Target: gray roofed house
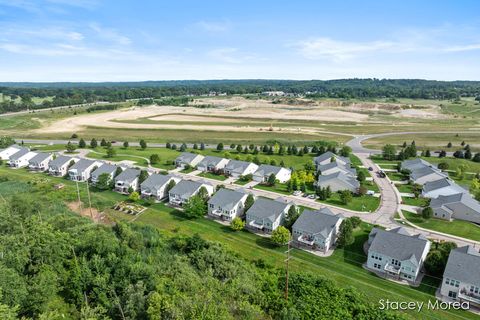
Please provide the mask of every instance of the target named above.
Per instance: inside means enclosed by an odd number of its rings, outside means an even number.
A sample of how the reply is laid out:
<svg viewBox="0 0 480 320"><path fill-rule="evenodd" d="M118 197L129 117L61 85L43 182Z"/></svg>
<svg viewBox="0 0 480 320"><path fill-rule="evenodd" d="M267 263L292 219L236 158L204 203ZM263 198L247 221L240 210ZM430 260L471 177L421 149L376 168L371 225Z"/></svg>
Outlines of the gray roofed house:
<svg viewBox="0 0 480 320"><path fill-rule="evenodd" d="M292 226L292 232L293 238L298 245L312 248L315 250L319 250L326 252L333 246L336 240L340 225L343 220L343 215L335 215L329 208L321 208L323 209L312 211L314 210L305 209Z"/></svg>
<svg viewBox="0 0 480 320"><path fill-rule="evenodd" d="M434 217L449 220L453 219L469 221L476 223L480 223L480 203L476 200L467 192L464 192L446 196L439 196L436 198L431 200L430 205L434 213Z"/></svg>
<svg viewBox="0 0 480 320"><path fill-rule="evenodd" d="M224 158L213 156L205 156L197 165L197 169L205 172L210 171L219 171L224 169L229 160Z"/></svg>
<svg viewBox="0 0 480 320"><path fill-rule="evenodd" d="M318 169L318 166L325 165L333 161L330 159L334 158L336 162L337 162L343 165L350 166L351 162L349 158L340 156L330 151L328 151L318 156L313 159L315 165Z"/></svg>
<svg viewBox="0 0 480 320"><path fill-rule="evenodd" d="M227 164L224 169L224 171L227 175L235 177L246 176L244 175L252 174L258 169L258 165L255 164L251 162L242 161L238 160L230 160Z"/></svg>
<svg viewBox="0 0 480 320"><path fill-rule="evenodd" d="M330 187L331 191L334 192L345 190L348 190L354 193L358 192L360 185L359 181L355 177L346 174L342 172L338 172L327 175L318 175L318 179L315 183L317 187L323 188Z"/></svg>
<svg viewBox="0 0 480 320"><path fill-rule="evenodd" d="M141 171L140 169L128 168L124 170L124 171L114 178L115 184L115 191L122 193L128 193L129 189L131 189L135 191L138 190L139 184L139 178Z"/></svg>
<svg viewBox="0 0 480 320"><path fill-rule="evenodd" d="M9 147L0 150L0 159L3 160L7 160L14 154L19 151L22 147L19 146L15 144L16 145L7 146Z"/></svg>
<svg viewBox="0 0 480 320"><path fill-rule="evenodd" d="M87 181L90 177L90 175L91 171L98 167L102 165L102 163L98 161L86 159L80 159L80 160L70 167L68 171L69 177L71 180L76 181Z"/></svg>
<svg viewBox="0 0 480 320"><path fill-rule="evenodd" d="M440 294L447 300L451 299L455 300L468 301L476 306L480 306L480 254L477 248L469 245L451 250L444 272L442 284L440 290Z"/></svg>
<svg viewBox="0 0 480 320"><path fill-rule="evenodd" d="M49 174L56 176L64 176L67 174L67 170L71 162L75 163L79 161L79 160L80 159L67 156L61 155L49 162Z"/></svg>
<svg viewBox="0 0 480 320"><path fill-rule="evenodd" d="M98 181L100 175L104 174L108 174L110 177L110 179L113 179L113 177L116 171L119 167L115 165L106 163L103 163L103 164L91 173L91 182L94 186Z"/></svg>
<svg viewBox="0 0 480 320"><path fill-rule="evenodd" d="M53 156L51 153L45 153L41 152L39 153L29 160L29 169L35 171L44 171L48 169L48 165L51 160L52 160Z"/></svg>
<svg viewBox="0 0 480 320"><path fill-rule="evenodd" d="M425 183L422 189L422 196L426 198L436 198L441 195L444 196L451 195L459 193L467 192L467 191L448 178L441 179Z"/></svg>
<svg viewBox="0 0 480 320"><path fill-rule="evenodd" d="M412 170L410 174L410 180L415 183L422 185L428 182L430 182L446 178L448 177L448 175L433 167L424 166L417 169Z"/></svg>
<svg viewBox="0 0 480 320"><path fill-rule="evenodd" d="M31 151L27 148L21 147L19 151L14 153L9 157L8 164L9 166L18 168L28 166L30 160L38 153Z"/></svg>
<svg viewBox="0 0 480 320"><path fill-rule="evenodd" d="M234 218L238 216L242 216L244 213L244 205L248 194L241 192L224 188L222 188L211 197L208 202L208 214L215 218L219 218L230 221Z"/></svg>
<svg viewBox="0 0 480 320"><path fill-rule="evenodd" d="M411 171L419 169L425 167L432 167L432 164L420 158L416 158L409 160L405 160L401 162L401 169L403 170L405 169Z"/></svg>
<svg viewBox="0 0 480 320"><path fill-rule="evenodd" d="M169 203L173 205L182 205L186 203L191 197L197 194L201 187L205 187L210 197L213 194L214 190L213 186L207 183L203 182L187 180L182 180L176 184L169 192Z"/></svg>
<svg viewBox="0 0 480 320"><path fill-rule="evenodd" d="M203 155L186 152L182 152L175 160L175 163L177 167L184 167L188 165L192 167L195 167L204 157Z"/></svg>
<svg viewBox="0 0 480 320"><path fill-rule="evenodd" d="M255 202L249 209L246 214L246 227L251 228L257 230L262 230L266 232L271 232L283 223L284 218L289 209L292 204L287 202L262 198L258 198Z"/></svg>
<svg viewBox="0 0 480 320"><path fill-rule="evenodd" d="M19 152L16 152L9 157L9 160L17 160L19 159L30 152L30 150L29 149L24 147L20 147L18 151Z"/></svg>
<svg viewBox="0 0 480 320"><path fill-rule="evenodd" d="M388 231L376 228L373 228L369 235L368 244L368 254L367 267L376 272L399 279L415 282L430 248L430 242L422 234L410 235L402 226Z"/></svg>
<svg viewBox="0 0 480 320"><path fill-rule="evenodd" d="M141 197L152 197L159 201L168 197L167 186L172 180L177 183L181 180L180 178L169 174L165 175L161 174L151 174L145 181L141 183L140 187L141 191Z"/></svg>
<svg viewBox="0 0 480 320"><path fill-rule="evenodd" d="M277 180L281 183L285 183L286 181L290 180L291 174L291 170L282 167L270 165L263 164L258 167L258 168L253 174L253 180L257 181L258 182L267 182L269 177L273 174L275 175Z"/></svg>
<svg viewBox="0 0 480 320"><path fill-rule="evenodd" d="M321 173L323 175L327 175L338 172L342 172L349 175L356 176L356 169L349 166L351 165L345 165L340 162L334 161L335 162L331 162L324 165L317 166L317 171Z"/></svg>

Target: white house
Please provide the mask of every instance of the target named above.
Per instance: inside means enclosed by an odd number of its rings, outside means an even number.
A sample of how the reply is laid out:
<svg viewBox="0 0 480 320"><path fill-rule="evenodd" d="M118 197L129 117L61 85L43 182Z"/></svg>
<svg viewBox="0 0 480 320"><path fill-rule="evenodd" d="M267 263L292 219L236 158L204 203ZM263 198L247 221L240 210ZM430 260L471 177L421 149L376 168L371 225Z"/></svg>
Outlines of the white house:
<svg viewBox="0 0 480 320"><path fill-rule="evenodd" d="M451 251L447 262L443 276L443 280L440 289L440 293L443 298L448 301L454 300L461 301L468 301L472 306L480 307L480 254L477 247L476 249L472 246L463 246L465 247L456 248Z"/></svg>
<svg viewBox="0 0 480 320"><path fill-rule="evenodd" d="M236 217L243 216L244 212L245 202L247 198L248 194L241 192L236 191L222 188L211 197L208 202L208 212L209 216L220 219L230 221Z"/></svg>
<svg viewBox="0 0 480 320"><path fill-rule="evenodd" d="M216 172L223 171L223 170L229 161L229 159L222 158L214 156L205 156L197 165L197 170L200 170L204 172Z"/></svg>
<svg viewBox="0 0 480 320"><path fill-rule="evenodd" d="M287 214L289 209L293 204L284 201L276 200L272 200L264 198L258 198L255 202L248 210L246 213L246 227L251 229L265 232L270 233L281 225L282 225L286 214Z"/></svg>
<svg viewBox="0 0 480 320"><path fill-rule="evenodd" d="M344 218L340 215L335 215L329 208L322 208L322 209L314 211L313 210L305 209L292 226L292 235L296 244L300 246L305 246L314 250L318 250L325 253L332 248L336 241L340 226Z"/></svg>
<svg viewBox="0 0 480 320"><path fill-rule="evenodd" d="M280 183L284 183L291 179L291 170L282 167L262 164L258 168L253 174L253 180L259 182L267 182L271 174L274 174L276 178Z"/></svg>
<svg viewBox="0 0 480 320"><path fill-rule="evenodd" d="M49 164L49 162L53 159L53 155L50 153L38 153L38 154L33 157L33 158L29 160L29 164L28 166L30 170L35 171L44 171L48 170Z"/></svg>
<svg viewBox="0 0 480 320"><path fill-rule="evenodd" d="M369 236L368 243L368 257L366 265L370 270L398 280L404 280L415 283L422 268L423 264L430 249L430 243L422 234L410 235L402 226L388 231L376 228L373 228Z"/></svg>
<svg viewBox="0 0 480 320"><path fill-rule="evenodd" d="M55 176L60 176L62 177L66 175L69 167L75 163L79 161L79 159L61 155L57 157L49 163L49 174Z"/></svg>
<svg viewBox="0 0 480 320"><path fill-rule="evenodd" d="M255 163L237 160L230 160L227 164L224 169L225 174L232 177L237 178L251 174L253 175L254 172L258 169L258 165L255 164Z"/></svg>
<svg viewBox="0 0 480 320"><path fill-rule="evenodd" d="M104 163L96 169L91 172L90 179L92 185L96 185L99 179L100 175L105 174L109 175L109 181L112 181L116 172L117 172L117 168L122 168L115 165L106 163Z"/></svg>
<svg viewBox="0 0 480 320"><path fill-rule="evenodd" d="M137 191L139 188L139 177L142 170L131 168L127 168L114 178L115 185L114 189L118 192L126 194L129 193L129 190Z"/></svg>
<svg viewBox="0 0 480 320"><path fill-rule="evenodd" d="M68 173L70 180L75 181L88 181L90 178L91 172L102 165L103 163L99 161L92 160L86 159L81 159L73 165L68 169Z"/></svg>
<svg viewBox="0 0 480 320"><path fill-rule="evenodd" d="M455 194L467 192L467 191L448 178L441 179L425 183L422 189L422 197L429 198L436 198L440 196L447 196Z"/></svg>
<svg viewBox="0 0 480 320"><path fill-rule="evenodd" d="M21 147L17 145L12 145L4 149L0 150L0 159L3 160L9 160L10 156L11 156L22 149L24 147Z"/></svg>
<svg viewBox="0 0 480 320"><path fill-rule="evenodd" d="M176 183L182 180L178 177L172 175L152 174L145 181L141 183L140 187L141 193L141 197L148 198L152 197L158 201L160 201L168 197L168 192L167 187L172 180Z"/></svg>
<svg viewBox="0 0 480 320"><path fill-rule="evenodd" d="M183 152L176 158L175 163L176 167L180 167L183 168L187 166L194 167L201 161L203 160L204 156L197 154L187 152Z"/></svg>
<svg viewBox="0 0 480 320"><path fill-rule="evenodd" d="M195 181L187 180L182 180L176 184L169 192L169 204L177 206L181 206L187 202L190 198L198 193L203 186L207 190L208 196L212 195L214 191L214 187L207 183Z"/></svg>
<svg viewBox="0 0 480 320"><path fill-rule="evenodd" d="M348 175L355 176L356 176L356 170L355 168L351 168L349 164L346 165L336 161L327 164L318 166L317 169L318 172L323 175L327 175L339 172L341 172Z"/></svg>
<svg viewBox="0 0 480 320"><path fill-rule="evenodd" d="M29 150L28 148L21 148L19 151L10 156L9 160L8 161L8 165L11 167L19 168L28 166L29 164L29 160L33 158L33 157L37 155L37 153Z"/></svg>

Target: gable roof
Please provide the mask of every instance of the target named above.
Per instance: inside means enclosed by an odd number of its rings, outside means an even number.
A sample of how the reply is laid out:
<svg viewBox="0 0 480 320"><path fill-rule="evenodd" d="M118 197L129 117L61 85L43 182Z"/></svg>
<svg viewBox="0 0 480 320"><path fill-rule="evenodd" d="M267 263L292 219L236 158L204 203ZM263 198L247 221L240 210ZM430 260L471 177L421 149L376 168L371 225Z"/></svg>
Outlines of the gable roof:
<svg viewBox="0 0 480 320"><path fill-rule="evenodd" d="M93 177L97 177L101 175L102 174L106 173L111 175L112 174L116 171L117 167L116 165L108 164L107 163L103 163L103 164L91 173L92 178Z"/></svg>
<svg viewBox="0 0 480 320"><path fill-rule="evenodd" d="M263 164L258 167L258 168L254 173L254 175L265 176L269 176L272 174L276 175L283 169L285 169L282 167L269 165ZM289 170L289 171L291 170L287 169L285 170Z"/></svg>
<svg viewBox="0 0 480 320"><path fill-rule="evenodd" d="M137 177L139 177L141 170L132 168L128 168L126 169L116 177L115 176L115 181L123 181L129 183L133 182Z"/></svg>
<svg viewBox="0 0 480 320"><path fill-rule="evenodd" d="M80 160L70 167L69 170L77 170L77 172L82 172L84 171L94 164L95 164L96 161L87 159L80 159Z"/></svg>
<svg viewBox="0 0 480 320"><path fill-rule="evenodd" d="M199 166L206 166L204 167L213 166L217 166L220 162L224 160L224 158L213 156L206 156L196 165Z"/></svg>
<svg viewBox="0 0 480 320"><path fill-rule="evenodd" d="M415 266L419 266L424 251L429 242L422 234L410 235L403 227L399 227L388 231L381 229L373 228L369 236L369 242L371 242L369 249L377 253L402 261L411 261Z"/></svg>
<svg viewBox="0 0 480 320"><path fill-rule="evenodd" d="M242 173L252 164L254 163L250 162L249 162L237 160L230 160L227 164L225 168L225 170L231 171L234 172L241 174Z"/></svg>
<svg viewBox="0 0 480 320"><path fill-rule="evenodd" d="M405 160L402 162L401 163L401 168L410 170L417 169L423 167L430 167L433 165L428 162L420 158L416 158L409 160Z"/></svg>
<svg viewBox="0 0 480 320"><path fill-rule="evenodd" d="M444 278L448 278L463 282L467 284L474 285L480 288L480 255L479 251L472 246L468 245L470 246L466 246L454 249L450 252L444 273Z"/></svg>
<svg viewBox="0 0 480 320"><path fill-rule="evenodd" d="M346 163L350 164L350 160L349 158L340 156L330 151L328 151L318 156L313 159L315 163L319 163L325 161L325 160L329 160L333 157Z"/></svg>
<svg viewBox="0 0 480 320"><path fill-rule="evenodd" d="M189 163L191 163L195 158L199 156L203 158L203 156L201 155L188 152L182 152L176 159L176 161L184 162Z"/></svg>
<svg viewBox="0 0 480 320"><path fill-rule="evenodd" d="M16 152L9 157L9 160L17 160L24 156L25 155L31 151L27 148L21 147L20 146L19 151Z"/></svg>
<svg viewBox="0 0 480 320"><path fill-rule="evenodd" d="M318 178L318 184L327 183L334 180L338 180L351 186L357 189L360 185L359 181L357 180L352 176L339 171L331 174L325 175L320 175Z"/></svg>
<svg viewBox="0 0 480 320"><path fill-rule="evenodd" d="M458 190L464 190L454 182L448 178L444 178L437 180L428 182L423 185L423 192L429 192L440 189L448 187L451 187L458 188Z"/></svg>
<svg viewBox="0 0 480 320"><path fill-rule="evenodd" d="M438 169L430 167L420 167L422 168L414 169L410 174L410 178L414 180L414 181L422 177L432 174L437 174L439 177L440 180L443 177L447 177L447 175L439 171Z"/></svg>
<svg viewBox="0 0 480 320"><path fill-rule="evenodd" d="M445 207L451 210L450 205L460 203L470 208L480 214L480 203L476 200L467 192L462 192L464 193L459 193L445 196L441 195L436 198L431 200L430 205L433 209L442 208L440 207Z"/></svg>
<svg viewBox="0 0 480 320"><path fill-rule="evenodd" d="M218 206L225 210L231 210L247 195L244 193L233 190L222 188L212 196L212 197L208 202L208 204L212 204L217 207Z"/></svg>
<svg viewBox="0 0 480 320"><path fill-rule="evenodd" d="M319 210L313 210L305 209L293 225L292 229L299 229L305 232L321 235L323 238L327 238L334 229L336 224L344 217L340 215L335 215L329 208L323 208Z"/></svg>
<svg viewBox="0 0 480 320"><path fill-rule="evenodd" d="M157 189L168 183L173 177L172 175L152 174L146 180L141 183L141 188L152 189Z"/></svg>
<svg viewBox="0 0 480 320"><path fill-rule="evenodd" d="M290 204L285 202L263 198L258 198L254 203L247 212L247 215L251 215L259 218L270 219L272 222L275 221Z"/></svg>
<svg viewBox="0 0 480 320"><path fill-rule="evenodd" d="M44 161L53 155L49 153L45 153L41 152L39 153L37 153L33 158L28 161L31 163L40 163Z"/></svg>
<svg viewBox="0 0 480 320"><path fill-rule="evenodd" d="M73 160L73 158L68 156L60 155L49 163L50 168L51 167L58 168L63 166L67 164L71 161Z"/></svg>
<svg viewBox="0 0 480 320"><path fill-rule="evenodd" d="M339 162L335 161L324 165L319 165L317 168L318 171L323 172L329 170L333 168L339 168L340 171L344 171L344 172L352 174L356 174L356 169L354 168L349 167Z"/></svg>
<svg viewBox="0 0 480 320"><path fill-rule="evenodd" d="M169 192L173 194L178 195L185 198L185 197L189 197L204 185L205 184L200 182L189 180L182 180L176 184Z"/></svg>

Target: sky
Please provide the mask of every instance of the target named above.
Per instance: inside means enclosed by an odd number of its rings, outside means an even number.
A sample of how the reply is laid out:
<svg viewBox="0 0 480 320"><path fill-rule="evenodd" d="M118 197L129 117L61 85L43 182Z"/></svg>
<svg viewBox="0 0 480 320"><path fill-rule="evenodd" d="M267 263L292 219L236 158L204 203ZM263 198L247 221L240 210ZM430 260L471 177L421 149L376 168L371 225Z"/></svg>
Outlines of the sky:
<svg viewBox="0 0 480 320"><path fill-rule="evenodd" d="M99 81L133 81L199 79L304 79L377 78L413 78L443 80L480 80L480 1L460 0L335 1L277 0L182 1L72 0L0 0L0 82Z"/></svg>

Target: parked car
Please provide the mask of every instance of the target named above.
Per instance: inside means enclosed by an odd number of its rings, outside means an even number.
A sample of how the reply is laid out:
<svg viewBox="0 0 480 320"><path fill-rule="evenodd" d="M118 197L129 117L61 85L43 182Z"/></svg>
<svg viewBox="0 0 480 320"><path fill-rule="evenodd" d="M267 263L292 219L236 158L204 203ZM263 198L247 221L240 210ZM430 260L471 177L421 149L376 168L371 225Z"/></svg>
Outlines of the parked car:
<svg viewBox="0 0 480 320"><path fill-rule="evenodd" d="M311 195L308 195L308 199L314 199L317 197L313 194L309 194Z"/></svg>
<svg viewBox="0 0 480 320"><path fill-rule="evenodd" d="M303 193L301 191L297 190L293 192L293 195L295 196L299 196Z"/></svg>
<svg viewBox="0 0 480 320"><path fill-rule="evenodd" d="M372 167L368 167L368 171L373 171L373 168Z"/></svg>
<svg viewBox="0 0 480 320"><path fill-rule="evenodd" d="M375 193L375 191L371 190L369 190L365 193L368 195L373 196Z"/></svg>

